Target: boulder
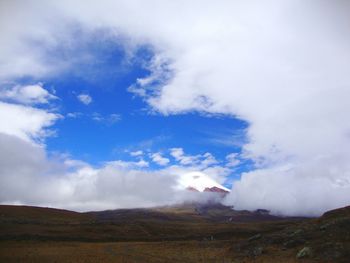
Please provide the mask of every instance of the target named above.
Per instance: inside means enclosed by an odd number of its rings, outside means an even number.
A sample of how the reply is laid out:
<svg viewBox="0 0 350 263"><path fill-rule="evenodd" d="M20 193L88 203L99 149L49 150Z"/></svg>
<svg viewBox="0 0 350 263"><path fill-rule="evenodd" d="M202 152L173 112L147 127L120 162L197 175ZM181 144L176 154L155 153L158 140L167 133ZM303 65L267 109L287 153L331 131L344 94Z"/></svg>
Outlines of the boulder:
<svg viewBox="0 0 350 263"><path fill-rule="evenodd" d="M297 253L296 258L299 259L309 257L312 255L312 251L310 247L305 247L303 248Z"/></svg>

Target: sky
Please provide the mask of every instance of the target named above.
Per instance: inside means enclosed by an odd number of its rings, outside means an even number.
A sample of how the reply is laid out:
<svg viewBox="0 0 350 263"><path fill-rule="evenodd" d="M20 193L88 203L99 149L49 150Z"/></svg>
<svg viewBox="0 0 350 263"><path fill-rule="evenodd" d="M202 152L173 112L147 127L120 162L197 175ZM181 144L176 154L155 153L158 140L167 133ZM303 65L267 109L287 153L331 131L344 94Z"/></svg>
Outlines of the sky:
<svg viewBox="0 0 350 263"><path fill-rule="evenodd" d="M232 190L223 202L237 209L269 209L273 214L317 216L328 210L344 206L350 203L350 85L350 32L349 3L345 1L258 0L210 1L105 0L99 1L18 1L2 0L0 6L0 203L51 206L81 211L166 205L198 198L178 188L178 181L187 174L199 171Z"/></svg>

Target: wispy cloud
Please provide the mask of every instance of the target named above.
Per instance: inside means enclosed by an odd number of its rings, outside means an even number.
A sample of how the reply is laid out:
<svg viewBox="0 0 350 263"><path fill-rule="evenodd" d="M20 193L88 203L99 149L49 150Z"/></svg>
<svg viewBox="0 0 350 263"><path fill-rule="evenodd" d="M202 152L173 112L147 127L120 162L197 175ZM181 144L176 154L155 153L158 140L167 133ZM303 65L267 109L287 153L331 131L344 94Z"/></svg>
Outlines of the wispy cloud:
<svg viewBox="0 0 350 263"><path fill-rule="evenodd" d="M241 163L241 162L238 157L239 157L239 154L237 153L231 153L226 156L227 163L226 164L227 167L235 167Z"/></svg>
<svg viewBox="0 0 350 263"><path fill-rule="evenodd" d="M200 139L200 142L206 144L210 144L219 146L232 147L240 148L245 145L248 141L246 133L247 133L247 129L245 128L238 128L226 129L220 128L222 129L217 129L213 131L201 131L201 132L205 138L206 139Z"/></svg>
<svg viewBox="0 0 350 263"><path fill-rule="evenodd" d="M78 100L83 103L83 104L88 105L93 101L91 96L88 94L80 94L78 95L77 96Z"/></svg>
<svg viewBox="0 0 350 263"><path fill-rule="evenodd" d="M96 112L91 115L92 120L108 125L112 125L120 121L122 118L120 114L112 113L114 114L103 115L97 112Z"/></svg>
<svg viewBox="0 0 350 263"><path fill-rule="evenodd" d="M84 113L78 112L70 112L65 115L69 118L74 118L72 119L78 118L84 115L82 114Z"/></svg>

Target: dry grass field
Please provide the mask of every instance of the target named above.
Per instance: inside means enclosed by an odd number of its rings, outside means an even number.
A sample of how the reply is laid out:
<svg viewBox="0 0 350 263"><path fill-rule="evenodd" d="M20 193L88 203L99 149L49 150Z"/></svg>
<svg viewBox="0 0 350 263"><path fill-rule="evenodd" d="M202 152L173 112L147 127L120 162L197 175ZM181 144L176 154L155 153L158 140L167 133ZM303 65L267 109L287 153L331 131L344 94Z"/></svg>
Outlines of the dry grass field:
<svg viewBox="0 0 350 263"><path fill-rule="evenodd" d="M62 242L24 241L16 242L1 242L0 254L1 262L88 262L120 262L124 263L147 262L187 262L192 263L210 262L214 263L253 262L300 262L295 257L295 250L290 250L281 254L279 250L269 249L269 254L264 254L258 257L243 257L230 252L232 242L228 241L215 241L211 242L189 241L144 242ZM314 260L306 259L301 262L318 262Z"/></svg>
<svg viewBox="0 0 350 263"><path fill-rule="evenodd" d="M331 212L318 219L292 219L270 218L260 214L243 211L235 211L222 206L200 207L195 206L166 208L122 210L84 213L77 213L69 211L45 208L10 206L0 206L0 262L190 262L299 262L349 262L350 254L350 208L345 208ZM305 255L297 256L304 247L309 249Z"/></svg>

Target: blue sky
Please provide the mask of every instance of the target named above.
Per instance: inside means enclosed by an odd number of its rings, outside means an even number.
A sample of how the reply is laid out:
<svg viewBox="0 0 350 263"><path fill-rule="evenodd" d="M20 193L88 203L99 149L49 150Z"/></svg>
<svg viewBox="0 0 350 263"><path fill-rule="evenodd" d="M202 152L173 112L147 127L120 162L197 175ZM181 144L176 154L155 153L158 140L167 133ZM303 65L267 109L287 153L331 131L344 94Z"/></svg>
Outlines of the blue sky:
<svg viewBox="0 0 350 263"><path fill-rule="evenodd" d="M39 79L31 78L17 80L17 83L24 86L39 82L49 91L59 98L51 103L50 108L63 116L50 129L55 131L55 136L48 137L45 142L49 154L66 154L72 158L86 162L99 168L106 162L115 160L134 161L141 157L130 156L130 152L143 151L145 155L141 158L149 162L149 167L143 169L156 170L162 168L150 160L150 154L159 152L165 157L170 159L169 165L177 163L170 155L170 148L183 148L186 154L193 155L211 153L220 161L224 162L227 155L231 153L241 153L241 148L245 142L245 134L248 124L234 117L222 114L206 114L198 112L191 112L174 115L165 115L154 112L142 98L128 91L129 87L136 83L138 79L148 77L150 73L146 66L150 63L154 55L149 47L140 46L130 59L126 53L122 43L118 44L118 39L105 38L102 32L103 41L94 38L84 39L77 38L73 48L63 51L58 49L50 50L50 57L61 56L76 56L80 57L79 53L88 54L88 58L77 61L72 69L57 76L51 76ZM242 161L231 173L226 179L225 185L231 187L233 179L237 179L242 172L250 170L252 166L251 162ZM88 95L92 100L89 104L82 103L77 97L82 94Z"/></svg>

